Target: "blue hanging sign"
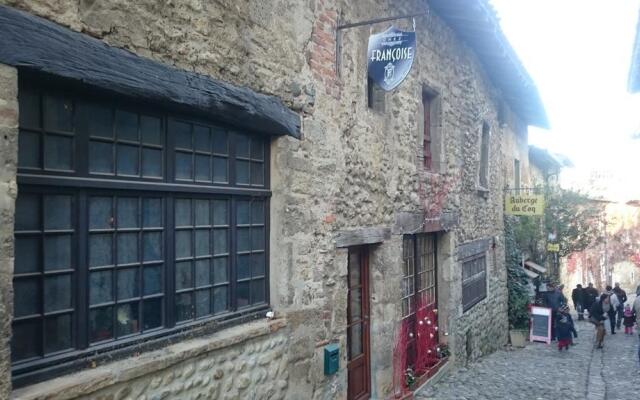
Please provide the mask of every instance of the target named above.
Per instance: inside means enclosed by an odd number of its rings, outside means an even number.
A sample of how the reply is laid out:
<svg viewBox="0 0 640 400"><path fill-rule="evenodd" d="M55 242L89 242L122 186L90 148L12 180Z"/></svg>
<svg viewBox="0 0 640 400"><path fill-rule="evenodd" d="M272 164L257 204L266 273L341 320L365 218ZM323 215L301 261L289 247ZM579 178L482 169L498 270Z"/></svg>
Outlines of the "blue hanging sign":
<svg viewBox="0 0 640 400"><path fill-rule="evenodd" d="M399 30L392 26L384 32L376 34L370 36L368 46L368 76L384 90L389 91L397 87L406 77L411 69L415 55L416 45L416 36L415 32L407 32Z"/></svg>

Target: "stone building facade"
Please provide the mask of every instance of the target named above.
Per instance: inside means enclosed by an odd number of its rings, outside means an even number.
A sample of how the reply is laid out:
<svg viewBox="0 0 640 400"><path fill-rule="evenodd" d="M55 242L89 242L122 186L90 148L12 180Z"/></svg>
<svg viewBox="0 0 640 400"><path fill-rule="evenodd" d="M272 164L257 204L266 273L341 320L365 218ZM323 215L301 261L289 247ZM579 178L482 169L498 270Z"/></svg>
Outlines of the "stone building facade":
<svg viewBox="0 0 640 400"><path fill-rule="evenodd" d="M20 360L9 344L13 328L23 323L11 302L25 295L15 283L20 261L14 264L16 197L49 184L45 177L32 178L28 169L18 169L18 129L29 110L21 89L56 80L51 65L27 63L0 49L0 128L2 132L2 245L0 255L0 399L11 395L18 399L239 398L333 399L344 398L390 398L402 393L406 360L399 363L393 355L407 350L402 321L415 319L418 296L426 296L438 330L439 342L450 349L447 365L462 364L502 347L507 341L507 299L503 233L503 191L514 164L503 155L526 144L526 126L547 124L534 87L501 33L495 16L485 1L401 1L229 1L83 1L1 0L0 15L32 23L111 56L143 59L147 66L186 77L184 97L164 99L162 91L135 82L165 84L162 75L118 77L120 88L131 85L133 98L115 87L107 71L98 79L79 74L72 62L64 79L85 96L110 96L143 104L144 110L167 109L190 115L188 100L200 96L193 104L198 121L223 121L233 136L238 129L249 131L251 144L266 140L266 161L252 155L245 161L267 173L252 192L237 187L223 193L230 196L263 196L264 220L248 222L252 229L266 229L266 248L252 247L251 254L264 254L268 272L251 280L250 307L241 308L240 237L229 240L237 253L227 270L236 283L228 283L230 305L210 315L182 328L162 329L185 312L181 306L161 317L159 329L138 340L134 336L93 346L85 336L91 320L82 304L70 312L86 346L63 345L54 364L45 350ZM412 71L396 90L386 93L367 88L366 50L369 33L384 30L390 23L372 24L336 32L340 24L385 16L414 14L418 45ZM181 297L177 263L164 256L165 296L157 304ZM324 375L325 349L330 343L339 345L339 367L336 373ZM123 317L119 307L114 319L132 332L145 333L133 317ZM455 19L470 19L492 34L474 35ZM92 273L86 250L78 249L78 274ZM199 191L192 201L222 194L214 185ZM92 236L91 223L79 224L79 241ZM430 131L430 166L425 161L425 130ZM167 212L167 223L177 231L179 213ZM126 195L134 183L109 181ZM164 190L193 191L196 184L167 186ZM401 29L413 30L411 18L392 22ZM218 93L234 93L229 106L221 105ZM168 234L168 255L181 252ZM178 201L169 195L161 200L179 210ZM267 134L247 121L259 117ZM239 178L242 159L235 161L234 180ZM73 299L86 302L90 287ZM161 121L168 133L172 124L170 115ZM48 59L47 49L38 49L37 56ZM79 189L78 200L93 194ZM153 93L154 98L146 101L139 93ZM286 124L293 113L301 122ZM263 318L267 310L274 311L274 319ZM178 161L166 163L178 173ZM11 44L0 36L2 48ZM40 310L46 322L53 317ZM252 108L248 97L261 105ZM238 221L235 233L245 228ZM253 260L250 269L261 267Z"/></svg>

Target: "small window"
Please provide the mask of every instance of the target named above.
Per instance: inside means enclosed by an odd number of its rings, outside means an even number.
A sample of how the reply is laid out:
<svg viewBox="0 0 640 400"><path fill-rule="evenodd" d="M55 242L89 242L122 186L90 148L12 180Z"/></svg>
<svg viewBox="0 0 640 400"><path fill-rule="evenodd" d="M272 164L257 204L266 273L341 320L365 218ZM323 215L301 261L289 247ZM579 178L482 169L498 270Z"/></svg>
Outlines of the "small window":
<svg viewBox="0 0 640 400"><path fill-rule="evenodd" d="M489 189L489 150L491 131L490 127L487 123L483 123L482 129L482 133L480 147L480 155L479 178L479 186L484 189Z"/></svg>
<svg viewBox="0 0 640 400"><path fill-rule="evenodd" d="M518 159L514 159L514 189L519 190L520 190L521 186L521 177L520 162Z"/></svg>
<svg viewBox="0 0 640 400"><path fill-rule="evenodd" d="M381 113L385 111L385 91L370 78L367 78L367 94L368 108Z"/></svg>
<svg viewBox="0 0 640 400"><path fill-rule="evenodd" d="M425 170L431 171L433 168L433 157L432 138L431 115L432 109L431 109L433 97L426 93L423 93L422 104L423 102L423 125L424 129L423 142L423 163Z"/></svg>
<svg viewBox="0 0 640 400"><path fill-rule="evenodd" d="M463 311L466 311L482 300L486 297L486 255L483 253L472 258L468 259L462 263L462 295Z"/></svg>

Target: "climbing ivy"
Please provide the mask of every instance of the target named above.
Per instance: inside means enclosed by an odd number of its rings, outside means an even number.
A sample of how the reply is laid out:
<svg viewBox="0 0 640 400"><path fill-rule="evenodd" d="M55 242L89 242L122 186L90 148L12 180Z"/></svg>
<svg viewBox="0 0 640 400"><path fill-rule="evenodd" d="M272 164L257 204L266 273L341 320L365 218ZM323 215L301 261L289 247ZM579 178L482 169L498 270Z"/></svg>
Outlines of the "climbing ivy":
<svg viewBox="0 0 640 400"><path fill-rule="evenodd" d="M528 278L523 269L521 256L522 252L518 244L516 230L519 225L518 217L510 216L505 216L504 227L505 225L505 252L507 272L508 304L508 314L509 324L511 329L526 329L528 325L528 305L530 300L529 295Z"/></svg>

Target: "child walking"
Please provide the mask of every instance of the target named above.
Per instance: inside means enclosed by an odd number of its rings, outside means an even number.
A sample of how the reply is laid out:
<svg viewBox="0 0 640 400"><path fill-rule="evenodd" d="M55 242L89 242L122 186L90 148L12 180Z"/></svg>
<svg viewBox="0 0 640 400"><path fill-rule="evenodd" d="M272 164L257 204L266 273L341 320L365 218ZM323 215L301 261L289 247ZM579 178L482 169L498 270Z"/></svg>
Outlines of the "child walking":
<svg viewBox="0 0 640 400"><path fill-rule="evenodd" d="M636 316L633 310L631 310L630 305L626 304L623 315L624 321L623 321L625 328L625 334L632 335L633 333L633 326L635 322L636 318Z"/></svg>
<svg viewBox="0 0 640 400"><path fill-rule="evenodd" d="M559 309L558 314L556 318L556 329L558 341L558 350L562 352L562 349L568 350L570 345L572 344L572 334L574 339L578 337L572 318L569 312L569 308L565 305Z"/></svg>

